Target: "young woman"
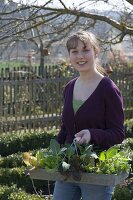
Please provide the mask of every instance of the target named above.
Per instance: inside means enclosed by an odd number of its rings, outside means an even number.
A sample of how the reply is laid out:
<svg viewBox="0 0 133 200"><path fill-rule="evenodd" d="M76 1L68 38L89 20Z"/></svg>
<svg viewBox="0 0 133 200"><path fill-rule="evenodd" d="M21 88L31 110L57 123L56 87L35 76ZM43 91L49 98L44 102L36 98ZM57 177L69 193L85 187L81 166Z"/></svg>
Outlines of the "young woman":
<svg viewBox="0 0 133 200"><path fill-rule="evenodd" d="M123 127L124 119L122 97L119 90L113 81L107 77L100 73L99 67L97 63L99 52L99 47L95 35L89 32L82 31L72 34L67 42L67 47L70 58L71 65L79 72L79 77L69 81L64 90L64 106L62 116L62 124L61 129L57 137L58 142L61 144L68 143L72 143L74 138L81 144L88 143L98 146L103 150L108 148L114 145L122 142L124 138L124 131ZM56 181L55 186L53 197L53 200L80 200L82 196L82 200L111 200L112 195L114 188L111 186L107 186L95 185L79 183L70 183Z"/></svg>

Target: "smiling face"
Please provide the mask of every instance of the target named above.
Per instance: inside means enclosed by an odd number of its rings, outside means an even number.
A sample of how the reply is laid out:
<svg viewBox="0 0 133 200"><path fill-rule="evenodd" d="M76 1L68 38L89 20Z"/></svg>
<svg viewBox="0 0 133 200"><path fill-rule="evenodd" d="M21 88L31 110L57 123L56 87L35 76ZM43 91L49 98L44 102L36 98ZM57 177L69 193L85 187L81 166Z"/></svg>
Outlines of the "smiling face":
<svg viewBox="0 0 133 200"><path fill-rule="evenodd" d="M97 64L96 63L96 58L99 52L99 46L96 38L95 35L89 32L82 31L74 34L68 39L67 44L67 48L69 53L70 59L70 61L74 68L80 72L86 72L95 69Z"/></svg>
<svg viewBox="0 0 133 200"><path fill-rule="evenodd" d="M96 54L93 47L92 46L89 42L85 44L84 42L78 39L77 44L78 45L74 48L70 49L70 50L69 54L71 63L74 67L74 68L80 72L93 70L95 68L95 64Z"/></svg>

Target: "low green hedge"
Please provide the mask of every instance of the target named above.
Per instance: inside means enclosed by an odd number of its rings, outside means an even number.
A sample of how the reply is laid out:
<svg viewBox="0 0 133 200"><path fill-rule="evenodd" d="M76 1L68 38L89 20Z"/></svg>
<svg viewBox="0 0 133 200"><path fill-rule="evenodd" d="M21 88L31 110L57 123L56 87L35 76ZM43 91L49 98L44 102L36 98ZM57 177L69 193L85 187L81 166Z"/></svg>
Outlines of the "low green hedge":
<svg viewBox="0 0 133 200"><path fill-rule="evenodd" d="M36 194L31 194L27 193L23 190L22 189L17 187L18 186L14 184L9 187L10 186L4 185L0 186L0 200L28 200L26 199L33 200L42 200L40 199L48 200L48 198L49 197L45 198L46 194L44 197L44 195L40 193ZM128 187L125 185L117 185L115 189L114 196L113 194L112 200L132 200L133 194L133 190L132 190ZM52 200L52 195L51 198L49 200Z"/></svg>
<svg viewBox="0 0 133 200"><path fill-rule="evenodd" d="M11 154L19 152L23 152L31 150L40 148L44 148L48 147L49 143L51 138L54 138L54 135L55 131L47 131L49 132L36 133L38 132L30 133L17 133L3 134L1 135L0 144L0 155L3 156L7 156Z"/></svg>
<svg viewBox="0 0 133 200"><path fill-rule="evenodd" d="M23 165L22 156L22 152L20 153L18 153L10 155L6 157L0 157L0 168L10 168L21 167Z"/></svg>
<svg viewBox="0 0 133 200"><path fill-rule="evenodd" d="M32 191L32 183L29 177L25 177L24 171L25 169L24 167L22 168L11 168L13 169L7 168L1 168L0 171L0 184L2 185L6 185L11 186L13 184L17 184L17 186L23 188L23 189L27 188L27 191Z"/></svg>
<svg viewBox="0 0 133 200"><path fill-rule="evenodd" d="M11 168L13 169L7 168L0 168L0 185L6 185L10 186L14 184L16 184L18 188L21 188L27 192L32 193L34 192L32 181L29 176L25 176L25 168L23 167L21 168ZM33 182L35 187L38 192L42 191L42 193L47 194L48 194L48 181L44 180L34 180ZM52 191L54 186L54 182L50 181L52 182L49 182L50 190Z"/></svg>
<svg viewBox="0 0 133 200"><path fill-rule="evenodd" d="M132 119L126 120L124 124L125 130L126 139L127 138L133 138L133 117Z"/></svg>
<svg viewBox="0 0 133 200"><path fill-rule="evenodd" d="M129 186L125 184L121 185L117 185L115 188L115 190L112 200L133 200L133 185L131 186L132 185Z"/></svg>
<svg viewBox="0 0 133 200"><path fill-rule="evenodd" d="M25 166L24 162L23 164L23 160L22 156L23 152L17 152L19 153L12 154L8 156L4 157L0 157L0 168L11 168L22 167L22 165ZM33 155L35 155L35 153L40 149L35 149L37 150L32 150L29 152Z"/></svg>
<svg viewBox="0 0 133 200"><path fill-rule="evenodd" d="M133 149L133 138L126 138L123 142L126 148L127 146L127 148L130 147L132 151Z"/></svg>
<svg viewBox="0 0 133 200"><path fill-rule="evenodd" d="M6 185L2 185L4 186L0 186L0 200L28 200L26 199L31 200L40 200L42 199L40 195L34 194L29 194L24 191L20 188L19 187L18 189L16 185L13 185L10 187ZM46 199L44 196L43 199Z"/></svg>

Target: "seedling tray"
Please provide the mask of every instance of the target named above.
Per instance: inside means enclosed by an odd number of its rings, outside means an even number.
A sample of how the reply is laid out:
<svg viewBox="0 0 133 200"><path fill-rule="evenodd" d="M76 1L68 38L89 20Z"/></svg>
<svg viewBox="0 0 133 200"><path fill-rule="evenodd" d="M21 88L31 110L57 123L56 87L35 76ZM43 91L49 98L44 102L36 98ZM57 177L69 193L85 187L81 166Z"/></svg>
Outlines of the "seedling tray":
<svg viewBox="0 0 133 200"><path fill-rule="evenodd" d="M70 176L67 178L60 174L62 173L59 172L49 173L44 169L34 169L29 172L30 174L31 179L47 180L54 181L58 181L73 182L77 182L90 184L95 185L95 184L97 185L114 186L121 183L128 177L128 173L123 173L119 175L111 174L104 174L86 173L81 173L81 179L80 181L76 181L72 176Z"/></svg>

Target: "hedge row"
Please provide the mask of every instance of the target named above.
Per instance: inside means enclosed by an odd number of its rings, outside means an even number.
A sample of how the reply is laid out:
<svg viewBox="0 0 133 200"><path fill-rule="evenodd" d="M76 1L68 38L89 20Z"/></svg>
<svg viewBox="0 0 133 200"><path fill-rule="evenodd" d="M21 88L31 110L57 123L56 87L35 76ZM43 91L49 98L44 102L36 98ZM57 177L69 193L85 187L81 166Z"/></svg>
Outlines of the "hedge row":
<svg viewBox="0 0 133 200"><path fill-rule="evenodd" d="M41 198L42 200L41 195L33 194L28 194L23 190L20 188L19 188L15 185L13 185L10 187L6 185L2 185L4 186L0 186L0 199L3 200L28 200L26 199L31 200L41 200ZM43 199L48 200L49 199L43 196Z"/></svg>
<svg viewBox="0 0 133 200"><path fill-rule="evenodd" d="M29 176L26 176L25 173L25 167L20 167L22 168L0 168L0 185L6 185L11 186L12 184L16 184L18 188L22 188L24 190L29 193L33 193L33 184L31 183L34 183L35 187L38 192L41 191L42 191L42 193L48 194L48 181L44 180L36 180L32 181ZM53 190L54 184L52 181L49 183L51 190Z"/></svg>
<svg viewBox="0 0 133 200"><path fill-rule="evenodd" d="M124 128L125 126L125 133L127 139L128 137L131 138L133 138L133 117L132 119L126 120L124 126L125 124Z"/></svg>
<svg viewBox="0 0 133 200"><path fill-rule="evenodd" d="M0 168L11 168L22 167L22 165L25 166L24 162L23 164L23 160L22 156L23 152L17 152L19 153L12 154L8 156L4 157L0 157ZM29 152L33 155L35 155L38 150L40 150L40 147L39 149L27 151Z"/></svg>
<svg viewBox="0 0 133 200"><path fill-rule="evenodd" d="M37 200L42 199L41 197L36 194L32 195L31 194L35 193L34 187L35 188L36 188L37 193L43 195L43 199L47 199L49 198L44 198L44 195L48 195L49 193L48 189L49 187L52 192L54 186L53 182L44 181L40 180L31 180L30 177L25 175L25 171L26 167L23 162L22 159L22 153L26 151L30 152L34 154L35 154L37 150L41 148L45 148L49 146L50 139L55 137L54 135L55 131L50 131L46 132L47 131L40 133L37 132L33 133L17 133L1 134L0 143L0 155L1 153L0 162L0 195L0 199L3 200L7 199L8 200L28 200L26 199L33 200Z"/></svg>
<svg viewBox="0 0 133 200"><path fill-rule="evenodd" d="M21 167L23 165L22 156L22 152L18 153L16 153L8 156L6 157L1 157L0 160L0 168L10 168Z"/></svg>
<svg viewBox="0 0 133 200"><path fill-rule="evenodd" d="M115 188L115 190L112 200L133 200L133 186L128 186L125 184L121 185L117 185Z"/></svg>
<svg viewBox="0 0 133 200"><path fill-rule="evenodd" d="M1 134L0 145L0 155L3 156L7 156L11 154L19 152L23 152L31 150L40 148L44 148L48 147L49 143L51 138L54 138L54 135L55 131L48 131L50 132L45 132L37 133L39 132L29 133L15 133Z"/></svg>

